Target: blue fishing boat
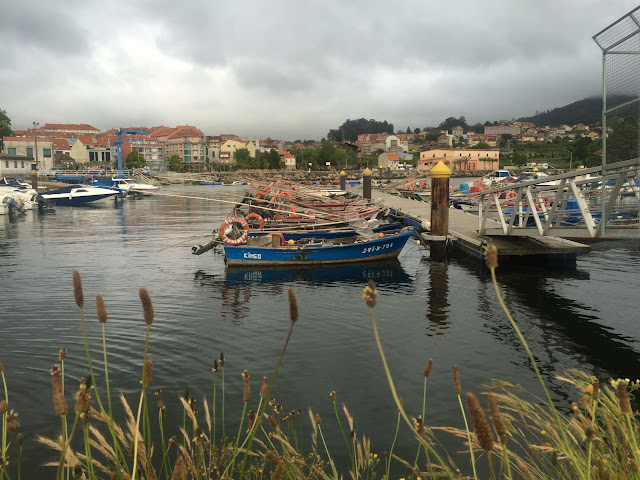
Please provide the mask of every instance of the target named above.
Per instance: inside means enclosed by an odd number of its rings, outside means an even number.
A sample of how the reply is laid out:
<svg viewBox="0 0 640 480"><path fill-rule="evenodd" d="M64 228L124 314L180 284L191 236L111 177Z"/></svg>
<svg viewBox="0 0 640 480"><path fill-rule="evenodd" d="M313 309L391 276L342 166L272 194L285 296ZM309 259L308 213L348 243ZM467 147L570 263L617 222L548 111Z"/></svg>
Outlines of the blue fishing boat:
<svg viewBox="0 0 640 480"><path fill-rule="evenodd" d="M351 238L356 238L358 234L357 230L353 228L346 229L322 230L293 230L289 231L281 230L279 231L284 237L285 242L291 240L297 241L344 240ZM400 229L403 225L399 222L388 223L371 229L375 233L382 233L394 232ZM265 236L272 232L260 230L250 230L248 236L253 237Z"/></svg>
<svg viewBox="0 0 640 480"><path fill-rule="evenodd" d="M327 265L371 261L396 258L408 240L414 234L413 230L391 235L378 234L379 236L373 239L344 244L310 243L300 245L293 242L285 242L283 235L271 234L270 245L264 247L264 237L248 238L246 243L241 245L224 245L225 259L227 266L243 265L247 266L266 265ZM271 246L277 239L281 240L279 246Z"/></svg>
<svg viewBox="0 0 640 480"><path fill-rule="evenodd" d="M103 188L76 184L63 187L58 189L45 192L39 195L47 201L59 206L80 206L115 196L120 192Z"/></svg>

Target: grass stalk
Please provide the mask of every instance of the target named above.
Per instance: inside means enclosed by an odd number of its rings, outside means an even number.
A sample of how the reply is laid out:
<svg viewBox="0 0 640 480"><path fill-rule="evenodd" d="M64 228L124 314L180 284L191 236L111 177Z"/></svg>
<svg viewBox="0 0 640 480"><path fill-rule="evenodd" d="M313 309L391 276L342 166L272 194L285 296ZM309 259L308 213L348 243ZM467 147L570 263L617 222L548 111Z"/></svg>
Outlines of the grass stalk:
<svg viewBox="0 0 640 480"><path fill-rule="evenodd" d="M381 343L377 327L374 307L370 306L374 334L385 373L392 395L402 417L405 422L414 433L415 438L424 445L427 450L431 453L443 469L446 476L453 480L452 472L435 449L424 439L418 435L411 421L406 414L400 402L386 359Z"/></svg>
<svg viewBox="0 0 640 480"><path fill-rule="evenodd" d="M489 472L489 476L490 480L495 480L495 475L493 463L492 458L492 452L488 450L487 455L487 459Z"/></svg>
<svg viewBox="0 0 640 480"><path fill-rule="evenodd" d="M335 415L342 435L347 448L352 466L352 467L355 471L355 461L351 447L351 446L347 440L345 432L338 414L336 403L335 400L333 403Z"/></svg>
<svg viewBox="0 0 640 480"><path fill-rule="evenodd" d="M133 457L132 480L135 480L137 473L137 465L138 443L139 431L140 419L142 410L143 396L143 392L141 392L136 420L135 430L134 437L134 452Z"/></svg>
<svg viewBox="0 0 640 480"><path fill-rule="evenodd" d="M328 458L329 462L331 466L334 477L336 480L339 478L338 475L334 462L332 459L326 444L322 429L320 424L317 425L317 426Z"/></svg>
<svg viewBox="0 0 640 480"><path fill-rule="evenodd" d="M509 480L513 480L513 479L510 466L510 461L509 459L507 446L504 444L502 444L503 463L504 463Z"/></svg>
<svg viewBox="0 0 640 480"><path fill-rule="evenodd" d="M217 370L214 374L213 391L212 413L213 433L212 431L211 442L214 448L215 447L216 441L216 390Z"/></svg>
<svg viewBox="0 0 640 480"><path fill-rule="evenodd" d="M390 479L390 467L393 454L393 450L398 436L400 424L401 416L399 411L397 417L397 422L396 426L395 433L390 449L387 460L386 465L386 479Z"/></svg>
<svg viewBox="0 0 640 480"><path fill-rule="evenodd" d="M6 465L6 453L7 423L8 411L3 414L2 423L2 449L0 457L1 457L4 465ZM8 397L8 391L6 379L4 372L4 369L0 369L0 374L2 378L4 391L5 401L8 405L9 402ZM7 469L3 468L7 476L6 470Z"/></svg>
<svg viewBox="0 0 640 480"><path fill-rule="evenodd" d="M66 452L74 435L77 426L79 415L76 411L74 422L70 433L65 443L64 442L58 467L56 475L56 480L63 480L62 470L63 472L63 466L65 462Z"/></svg>
<svg viewBox="0 0 640 480"><path fill-rule="evenodd" d="M222 420L222 426L223 434L222 439L224 444L225 438L226 440L225 423L226 425L225 418L225 368L223 364L222 367Z"/></svg>
<svg viewBox="0 0 640 480"><path fill-rule="evenodd" d="M473 450L472 444L471 435L466 417L465 411L462 403L460 394L457 395L458 400L465 426L465 429L467 436L469 447L471 461L474 479L478 480L475 461L475 456Z"/></svg>
<svg viewBox="0 0 640 480"><path fill-rule="evenodd" d="M83 428L84 441L85 449L85 453L87 465L87 473L90 480L94 479L95 477L93 469L93 465L90 446L88 430Z"/></svg>
<svg viewBox="0 0 640 480"><path fill-rule="evenodd" d="M507 317L518 338L525 349L535 373L546 397L546 402L553 415L556 426L560 434L565 453L576 469L580 470L583 465L575 456L563 424L540 372L534 357L524 337L504 302L498 286L495 271L497 263L497 251L495 265L488 261L487 264L490 270L492 281L499 304ZM585 472L579 471L579 477L586 477ZM589 465L586 469L590 469Z"/></svg>
<svg viewBox="0 0 640 480"><path fill-rule="evenodd" d="M21 443L19 446L18 469L18 480L21 480L21 466L22 460L23 446Z"/></svg>

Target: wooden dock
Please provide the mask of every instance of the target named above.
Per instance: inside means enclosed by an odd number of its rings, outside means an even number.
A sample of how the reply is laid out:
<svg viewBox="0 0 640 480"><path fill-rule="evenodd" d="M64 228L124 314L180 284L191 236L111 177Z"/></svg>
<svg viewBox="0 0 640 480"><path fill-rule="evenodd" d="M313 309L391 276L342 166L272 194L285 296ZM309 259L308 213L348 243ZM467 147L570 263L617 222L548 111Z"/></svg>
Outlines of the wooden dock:
<svg viewBox="0 0 640 480"><path fill-rule="evenodd" d="M590 246L562 238L552 236L534 237L487 236L478 234L478 216L458 209L449 209L449 232L448 237L455 249L481 260L483 256L483 249L490 244L495 245L502 259L512 259L530 257L545 258L559 261L575 258L577 254L587 253L591 250ZM425 221L430 222L431 204L373 190L372 195L372 202L383 208L390 208L399 214L412 220L418 225ZM423 237L428 241L429 233L423 233Z"/></svg>

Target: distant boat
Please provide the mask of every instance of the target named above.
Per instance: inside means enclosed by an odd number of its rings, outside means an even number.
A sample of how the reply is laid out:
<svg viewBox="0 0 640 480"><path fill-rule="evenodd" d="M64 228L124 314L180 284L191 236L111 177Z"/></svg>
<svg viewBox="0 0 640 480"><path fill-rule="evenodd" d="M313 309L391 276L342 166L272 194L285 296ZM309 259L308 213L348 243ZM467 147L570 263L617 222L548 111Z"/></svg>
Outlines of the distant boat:
<svg viewBox="0 0 640 480"><path fill-rule="evenodd" d="M100 181L94 181L89 185L93 187L106 188L120 192L128 193L133 192L143 194L150 194L155 192L160 189L158 186L149 184L140 183L130 178L115 176L109 179Z"/></svg>
<svg viewBox="0 0 640 480"><path fill-rule="evenodd" d="M249 238L246 244L240 245L224 245L226 264L230 266L242 265L249 266L279 265L283 266L298 265L329 265L373 261L396 258L408 240L414 234L412 230L388 236L380 232L375 239L345 244L328 244L323 242L291 245L285 242L282 235L272 234L268 236ZM280 246L273 246L274 237L281 239Z"/></svg>
<svg viewBox="0 0 640 480"><path fill-rule="evenodd" d="M63 187L59 189L53 190L40 194L41 197L48 201L60 206L80 206L108 198L112 198L120 192L103 188L76 184Z"/></svg>

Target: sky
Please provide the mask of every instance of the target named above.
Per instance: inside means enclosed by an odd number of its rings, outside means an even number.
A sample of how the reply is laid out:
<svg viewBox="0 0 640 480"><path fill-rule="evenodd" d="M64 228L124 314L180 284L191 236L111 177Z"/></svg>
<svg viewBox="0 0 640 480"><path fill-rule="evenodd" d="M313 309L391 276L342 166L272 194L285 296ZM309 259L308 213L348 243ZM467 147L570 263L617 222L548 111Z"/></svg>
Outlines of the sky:
<svg viewBox="0 0 640 480"><path fill-rule="evenodd" d="M636 0L454 0L440 3L433 0L136 0L132 1L76 0L4 0L0 9L0 45L4 45L0 69L0 109L6 110L14 129L29 129L34 123L86 123L102 130L119 127L196 125L207 135L236 134L243 138L295 140L321 139L348 119L365 118L391 122L398 131L437 125L446 118L465 116L468 123L517 118L602 94L602 52L591 37L639 5Z"/></svg>

